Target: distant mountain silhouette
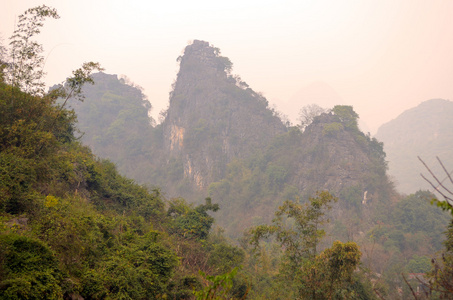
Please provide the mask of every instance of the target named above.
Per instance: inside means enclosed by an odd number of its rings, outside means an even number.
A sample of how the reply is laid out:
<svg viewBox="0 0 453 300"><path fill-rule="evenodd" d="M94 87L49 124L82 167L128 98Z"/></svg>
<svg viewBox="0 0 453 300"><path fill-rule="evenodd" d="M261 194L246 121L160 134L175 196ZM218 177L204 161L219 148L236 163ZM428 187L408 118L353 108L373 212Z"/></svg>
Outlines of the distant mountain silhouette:
<svg viewBox="0 0 453 300"><path fill-rule="evenodd" d="M426 181L421 178L420 173L428 174L427 170L417 158L419 156L443 179L445 174L440 167L435 157L438 156L444 163L448 170L453 171L453 102L448 100L438 99L433 99L424 102L417 106L404 112L395 119L381 126L376 134L376 138L384 143L384 147L389 163L389 174L395 178L397 190L406 193L412 193L420 189L428 189L432 190L432 188Z"/></svg>

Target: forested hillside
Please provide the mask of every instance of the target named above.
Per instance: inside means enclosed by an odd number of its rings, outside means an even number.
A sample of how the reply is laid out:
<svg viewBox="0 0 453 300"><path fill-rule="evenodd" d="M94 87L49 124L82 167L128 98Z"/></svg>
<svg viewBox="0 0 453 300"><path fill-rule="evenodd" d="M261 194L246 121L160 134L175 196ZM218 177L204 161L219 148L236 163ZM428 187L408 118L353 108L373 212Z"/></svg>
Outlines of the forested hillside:
<svg viewBox="0 0 453 300"><path fill-rule="evenodd" d="M86 63L64 82L45 93L42 78L42 46L31 40L48 17L58 18L57 10L41 5L21 15L9 54L0 57L0 299L401 299L408 299L419 282L407 280L401 274L422 273L432 281L424 285L433 297L450 296L452 255L450 227L442 262L434 261L435 269L430 262L434 253L442 249L443 233L451 217L427 201L435 195L422 190L404 197L395 192L387 174L386 156L381 142L362 133L357 126L358 116L351 106L339 105L319 114L304 128L288 127L268 105L267 100L231 72L232 64L218 49L203 41L194 41L179 59L180 70L170 96L170 103L159 126L149 117L150 105L140 88L126 79L103 73L99 63ZM451 204L439 203L442 208L451 211Z"/></svg>
<svg viewBox="0 0 453 300"><path fill-rule="evenodd" d="M86 63L58 88L46 94L42 88L42 65L41 46L32 40L47 17L58 17L56 10L43 5L29 10L21 17L9 56L0 56L0 299L189 299L210 289L213 282L204 272L210 276L236 271L244 257L243 250L231 245L219 234L210 232L214 220L207 212L217 210L219 206L206 199L204 204L196 206L186 203L182 198L168 202L157 189L151 191L118 173L114 164L107 160L98 158L77 140L76 115L65 106L69 97L82 98L81 89L83 84L93 82L90 76L92 71L101 69L98 63ZM238 279L232 287L231 274L222 293L242 297L247 289L246 283ZM24 52L23 45L29 45Z"/></svg>
<svg viewBox="0 0 453 300"><path fill-rule="evenodd" d="M8 84L0 82L0 179L0 299L153 299L172 298L183 299L192 298L195 291L203 292L204 285L209 286L209 281L200 275L199 270L214 275L231 271L241 263L244 257L243 250L229 244L221 234L210 232L214 219L207 212L219 210L208 198L203 205L194 206L179 198L168 203L158 190L151 191L118 173L114 164L94 156L89 148L80 144L74 135L76 118L73 112L58 104L56 100L61 93L51 93L44 96L34 96ZM244 282L240 280L235 283L235 292L240 296L244 294L247 288Z"/></svg>
<svg viewBox="0 0 453 300"><path fill-rule="evenodd" d="M279 262L294 253L273 253L274 265L263 273L256 270L259 258L246 240L242 247L231 245L222 235L221 230L211 231L214 220L208 213L220 208L207 197L204 204L195 206L187 203L181 198L166 201L157 190L151 191L120 175L112 163L95 157L90 150L77 142L74 133L74 114L56 103L56 94L33 96L1 81L0 86L1 139L0 158L1 189L0 224L0 293L2 299L205 299L211 296L238 299L268 297L274 298L283 292L289 297L306 294L310 290L323 298L341 291L347 295L355 294L372 296L369 283L363 275L353 274L362 254L355 243L335 243L332 248L320 253L312 250L318 242L300 248L299 262L280 275L278 271ZM297 274L298 267L303 265L306 270L313 267L301 261L307 255L316 260L316 268L324 274L331 274L331 280L317 278L315 283ZM313 228L313 224L320 224L325 209L316 204L312 207L300 206L301 211L317 211L316 215L308 215L305 221ZM329 266L329 258L339 258L349 254L355 256L343 267ZM321 240L316 231L301 232L303 238ZM327 204L334 199L327 192L318 198ZM305 282L307 289L298 289L298 282ZM269 290L268 281L280 282ZM317 291L318 284L322 284L326 291Z"/></svg>
<svg viewBox="0 0 453 300"><path fill-rule="evenodd" d="M122 173L144 183L146 176L142 174L148 171L149 165L142 162L151 160L151 148L153 129L153 120L148 115L151 106L139 88L124 79L120 79L115 75L106 74L101 72L91 75L96 85L85 85L83 89L84 101L77 101L77 99L69 99L68 106L76 112L78 118L77 129L83 143L90 146L94 153L102 157L108 158L116 163Z"/></svg>
<svg viewBox="0 0 453 300"><path fill-rule="evenodd" d="M95 74L94 81L100 83L85 88L86 102L71 104L79 116L79 129L84 132L82 140L93 148L98 155L112 159L125 174L151 186L159 186L169 197L182 196L194 202L210 195L220 203L222 211L217 217L230 236L240 236L243 230L260 219L269 221L275 208L285 200L308 197L318 190L329 190L341 199L335 210L337 216L353 211L357 218L371 206L389 207L396 196L386 176L386 164L382 144L359 131L357 124L358 116L350 106L336 106L330 113L320 115L303 132L297 127L286 127L264 97L254 91L238 77L231 74L232 64L229 59L220 55L220 50L202 41L194 41L179 59L180 69L170 96L170 102L162 123L155 127L150 126L153 121L147 115L148 107L140 90L114 76L101 73ZM366 228L373 222L369 216Z"/></svg>
<svg viewBox="0 0 453 300"><path fill-rule="evenodd" d="M381 142L362 133L357 126L358 116L350 106L337 105L328 112L319 114L306 128L286 127L275 112L268 107L266 99L254 91L238 77L231 74L232 63L220 55L220 50L202 41L194 41L179 59L180 69L171 93L169 107L162 115L162 123L152 128L153 120L145 117L148 108L138 88L130 102L124 95L134 86L114 76L96 73L94 79L102 83L85 89L87 97L85 102L74 107L80 115L90 107L96 114L80 116L80 127L90 131L84 138L99 154L112 158L123 172L150 186L159 186L168 197L182 196L196 203L208 195L221 207L213 215L229 237L244 241L250 238L247 233L251 227L271 223L280 206L288 199L303 206L318 191L327 190L339 199L325 212L331 222L323 224L327 237L318 241L318 250L330 247L334 240L357 241L363 251L362 261L365 265L379 274L380 292L395 296L396 290L405 284L397 270L412 270L412 265L424 265L416 270L423 272L430 268L426 263L431 254L442 248L442 234L449 217L427 202L433 195L423 192L403 198L394 191L392 182L387 177L387 159ZM260 250L262 259L278 254L268 245ZM109 135L101 148L96 140L88 138L94 134L100 137ZM103 112L111 118L100 126L86 126L104 119ZM116 136L114 130L103 131L102 126L115 128L116 124L122 124ZM429 226L415 222L424 218ZM274 266L279 266L278 259L273 262Z"/></svg>
<svg viewBox="0 0 453 300"><path fill-rule="evenodd" d="M268 146L256 152L252 158L237 160L229 165L227 176L220 181L212 183L209 188L210 196L218 200L222 207L226 208L222 215L218 216L220 222L228 228L233 227L232 234L257 222L268 221L272 218L272 211L285 200L305 199L319 190L328 190L339 198L339 203L334 207L335 220L341 223L356 220L356 235L359 227L363 230L371 225L375 216L368 213L373 209L388 207L395 198L391 185L386 178L384 156L381 144L360 132L357 127L356 115L349 106L336 106L332 113L319 115L302 133L298 128L291 128L288 133L276 136ZM246 218L235 218L234 215L246 214ZM343 226L350 227L348 223Z"/></svg>

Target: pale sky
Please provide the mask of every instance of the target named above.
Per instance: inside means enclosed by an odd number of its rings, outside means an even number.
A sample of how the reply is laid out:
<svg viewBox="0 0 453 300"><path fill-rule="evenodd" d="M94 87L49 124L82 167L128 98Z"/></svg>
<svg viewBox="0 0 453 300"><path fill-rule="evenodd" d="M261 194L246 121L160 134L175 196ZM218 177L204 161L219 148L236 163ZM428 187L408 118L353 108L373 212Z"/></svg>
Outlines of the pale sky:
<svg viewBox="0 0 453 300"><path fill-rule="evenodd" d="M61 82L85 61L98 61L111 74L125 75L143 88L153 107L153 117L168 106L168 94L179 69L176 59L191 39L207 40L233 62L233 74L237 74L256 91L264 94L271 104L295 121L298 112L303 106L313 103L328 107L338 104L353 105L370 132L374 134L379 126L423 101L434 98L453 99L453 1L382 0L370 1L314 1L235 1L187 1L49 0L0 0L0 32L6 45L14 29L15 19L28 8L44 4L56 8L61 18L57 20L47 20L38 41L43 44L46 52L46 82L50 85Z"/></svg>

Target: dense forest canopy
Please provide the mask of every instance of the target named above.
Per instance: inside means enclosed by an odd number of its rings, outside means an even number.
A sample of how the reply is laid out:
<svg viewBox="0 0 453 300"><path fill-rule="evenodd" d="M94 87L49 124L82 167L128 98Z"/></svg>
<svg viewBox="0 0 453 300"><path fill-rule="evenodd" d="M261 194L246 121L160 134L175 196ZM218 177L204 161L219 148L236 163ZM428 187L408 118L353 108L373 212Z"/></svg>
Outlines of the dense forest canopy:
<svg viewBox="0 0 453 300"><path fill-rule="evenodd" d="M330 110L318 110L295 128L284 123L277 112L268 107L267 100L232 73L232 62L206 41L194 41L179 59L180 71L170 96L170 105L161 124L156 125L149 115L150 105L140 88L127 80L103 73L99 63L85 63L61 84L47 92L43 91L42 46L32 40L48 17L58 18L57 10L41 5L21 15L9 49L1 47L0 66L0 294L2 299L350 299L409 298L418 282L400 274L422 273L432 281L424 285L434 297L450 297L453 259L451 215L428 203L436 196L427 191L417 191L407 196L397 194L387 176L386 155L381 142L361 132L357 125L358 115L350 105L336 105ZM434 253L442 250L444 259L430 261ZM441 207L452 212L450 205L443 203ZM442 234L450 221L446 239Z"/></svg>

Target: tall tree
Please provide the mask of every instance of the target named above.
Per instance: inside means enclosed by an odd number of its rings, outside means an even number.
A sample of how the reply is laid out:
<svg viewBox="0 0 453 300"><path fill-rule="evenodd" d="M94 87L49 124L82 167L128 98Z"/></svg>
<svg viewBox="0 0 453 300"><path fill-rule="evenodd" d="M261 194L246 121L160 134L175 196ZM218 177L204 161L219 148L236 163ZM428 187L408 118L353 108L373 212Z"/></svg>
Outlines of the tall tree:
<svg viewBox="0 0 453 300"><path fill-rule="evenodd" d="M337 116L347 129L351 129L356 131L360 130L358 128L358 114L354 111L352 106L342 105L336 105L332 110L335 115Z"/></svg>
<svg viewBox="0 0 453 300"><path fill-rule="evenodd" d="M306 258L312 258L316 255L318 243L325 233L321 226L329 221L325 217L326 209L331 209L331 203L338 200L328 192L324 191L317 193L316 197L309 197L309 203L301 204L291 201L286 201L279 208L276 213L271 225L261 225L256 227L251 230L252 236L251 243L257 247L260 240L274 235L279 243L284 247L286 255L294 266L299 266L302 260ZM290 225L288 226L288 219L291 219Z"/></svg>
<svg viewBox="0 0 453 300"><path fill-rule="evenodd" d="M250 243L257 248L260 240L274 236L283 250L282 262L280 268L280 274L283 281L288 287L293 286L293 290L297 297L303 299L361 299L362 291L356 292L362 288L360 280L353 280L353 274L360 262L361 253L357 244L353 242L343 243L337 241L329 248L318 254L317 247L325 233L321 226L329 221L325 215L326 211L336 199L329 193L325 191L317 193L316 197L310 198L308 203L302 204L286 201L277 211L271 225L261 225L252 229ZM362 293L370 297L370 291Z"/></svg>
<svg viewBox="0 0 453 300"><path fill-rule="evenodd" d="M312 104L305 106L299 111L299 115L298 119L299 123L299 126L302 130L312 123L315 118L323 113L326 113L330 110L320 107L319 105L315 104Z"/></svg>
<svg viewBox="0 0 453 300"><path fill-rule="evenodd" d="M18 24L10 39L11 43L9 69L7 72L7 79L10 84L26 92L36 95L44 95L44 82L41 80L44 75L43 67L44 65L43 48L41 44L33 40L34 36L40 33L41 28L45 19L50 18L59 19L56 9L44 5L31 8L19 16Z"/></svg>
<svg viewBox="0 0 453 300"><path fill-rule="evenodd" d="M302 299L359 299L363 299L360 295L351 288L353 281L353 273L359 265L361 253L357 244L353 242L342 243L336 240L331 248L326 249L312 260L307 262L301 267L299 277L300 283L297 288Z"/></svg>

